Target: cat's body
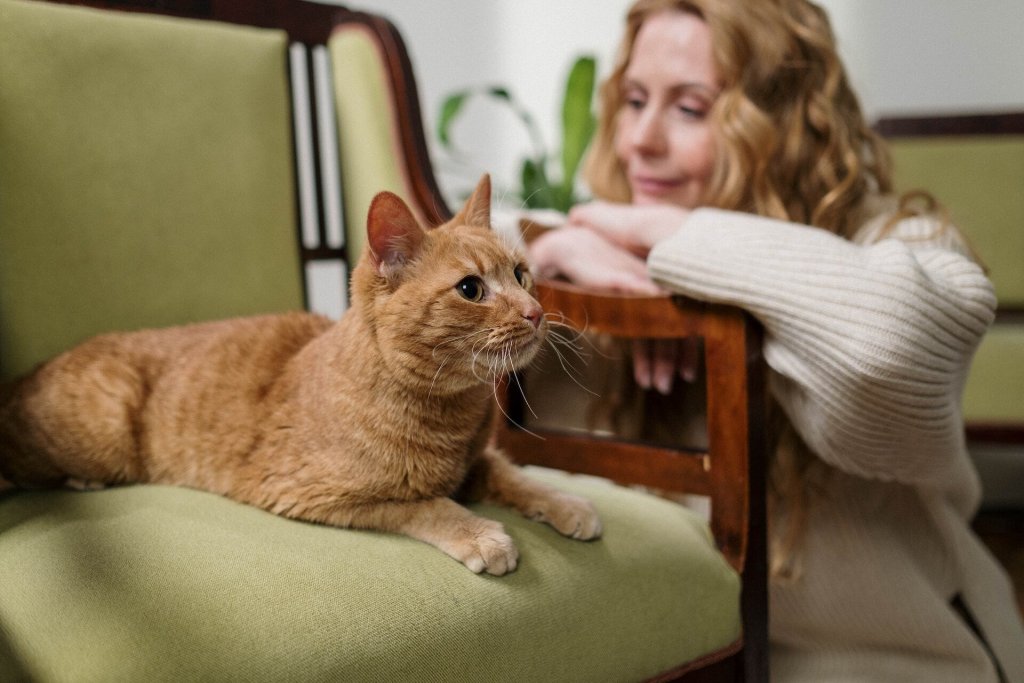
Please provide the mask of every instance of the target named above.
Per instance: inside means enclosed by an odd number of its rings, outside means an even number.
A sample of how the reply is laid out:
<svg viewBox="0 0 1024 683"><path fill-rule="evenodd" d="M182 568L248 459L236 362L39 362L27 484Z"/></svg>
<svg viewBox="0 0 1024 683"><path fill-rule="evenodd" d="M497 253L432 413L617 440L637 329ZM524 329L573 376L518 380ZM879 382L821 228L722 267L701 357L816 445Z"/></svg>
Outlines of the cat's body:
<svg viewBox="0 0 1024 683"><path fill-rule="evenodd" d="M533 483L488 442L494 407L493 382L498 374L522 367L533 358L546 335L546 324L521 260L485 228L490 185L484 182L464 210L451 223L424 233L398 198L382 194L369 210L369 250L352 275L352 306L339 322L303 312L99 336L59 356L19 382L0 408L0 476L19 486L151 482L204 489L290 517L334 525L404 533L437 546L474 570L501 574L516 568L517 550L499 524L473 515L452 498L492 500L547 522L566 535L587 539L600 535L600 523L588 502Z"/></svg>

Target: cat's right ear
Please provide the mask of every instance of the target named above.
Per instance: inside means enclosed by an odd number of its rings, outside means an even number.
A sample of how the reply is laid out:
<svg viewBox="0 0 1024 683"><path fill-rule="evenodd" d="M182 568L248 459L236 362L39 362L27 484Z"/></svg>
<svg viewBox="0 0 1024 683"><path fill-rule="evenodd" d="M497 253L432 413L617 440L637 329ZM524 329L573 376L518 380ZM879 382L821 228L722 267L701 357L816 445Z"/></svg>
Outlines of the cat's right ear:
<svg viewBox="0 0 1024 683"><path fill-rule="evenodd" d="M385 191L377 194L372 201L368 213L367 227L370 256L379 274L389 281L397 279L403 268L417 256L423 240L423 230L409 208L401 198L390 192Z"/></svg>

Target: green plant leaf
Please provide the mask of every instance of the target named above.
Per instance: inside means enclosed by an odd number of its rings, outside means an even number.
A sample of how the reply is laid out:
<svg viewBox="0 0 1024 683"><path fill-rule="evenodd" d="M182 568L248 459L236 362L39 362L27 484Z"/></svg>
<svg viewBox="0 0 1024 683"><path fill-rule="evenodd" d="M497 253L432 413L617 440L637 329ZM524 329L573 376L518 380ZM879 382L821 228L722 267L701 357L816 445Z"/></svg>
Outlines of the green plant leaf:
<svg viewBox="0 0 1024 683"><path fill-rule="evenodd" d="M461 110L471 91L464 90L452 94L447 97L442 104L437 129L438 138L444 147L451 148L452 144L450 134L450 129L453 122Z"/></svg>
<svg viewBox="0 0 1024 683"><path fill-rule="evenodd" d="M554 197L551 186L546 176L543 164L528 158L523 161L521 172L521 181L522 189L521 199L527 208L553 208Z"/></svg>
<svg viewBox="0 0 1024 683"><path fill-rule="evenodd" d="M596 81L596 60L590 56L582 56L576 60L572 67L567 81L562 111L562 121L563 133L561 194L571 203L576 175L581 161L596 128L596 118L591 107Z"/></svg>

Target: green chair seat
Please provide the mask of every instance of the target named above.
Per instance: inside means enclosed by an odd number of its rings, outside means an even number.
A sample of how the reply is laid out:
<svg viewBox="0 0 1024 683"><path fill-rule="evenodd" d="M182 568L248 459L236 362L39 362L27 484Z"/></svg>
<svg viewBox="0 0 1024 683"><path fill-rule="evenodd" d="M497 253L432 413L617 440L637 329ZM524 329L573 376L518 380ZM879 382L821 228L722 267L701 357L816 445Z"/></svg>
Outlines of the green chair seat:
<svg viewBox="0 0 1024 683"><path fill-rule="evenodd" d="M134 486L94 492L19 492L0 498L0 640L0 674L43 681L548 681L641 680L739 639L739 578L713 547L705 522L678 505L597 479L532 468L532 476L592 499L605 520L605 537L589 544L566 539L547 527L498 508L478 505L477 512L503 523L521 550L520 568L505 577L478 576L428 545L399 536L325 527L287 520L208 493L162 486Z"/></svg>

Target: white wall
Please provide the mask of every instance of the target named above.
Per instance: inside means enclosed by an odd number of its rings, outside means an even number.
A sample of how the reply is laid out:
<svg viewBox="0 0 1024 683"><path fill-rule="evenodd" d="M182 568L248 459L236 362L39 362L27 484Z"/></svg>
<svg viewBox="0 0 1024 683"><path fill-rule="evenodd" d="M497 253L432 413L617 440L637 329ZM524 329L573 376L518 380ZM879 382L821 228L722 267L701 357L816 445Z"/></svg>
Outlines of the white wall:
<svg viewBox="0 0 1024 683"><path fill-rule="evenodd" d="M434 145L437 116L442 101L451 92L469 87L499 84L508 87L537 119L550 146L556 146L562 87L574 57L588 52L598 58L599 71L611 62L628 0L445 0L437 2L418 0L386 0L338 3L386 16L396 25L406 41L415 69L429 142ZM450 197L472 189L480 171L491 172L497 189L516 183L519 159L530 149L528 137L507 109L483 99L470 100L452 132L459 146L472 151L470 166L452 166L445 155L432 148L438 178Z"/></svg>
<svg viewBox="0 0 1024 683"><path fill-rule="evenodd" d="M843 57L869 117L901 113L1024 110L1024 0L820 0L831 15ZM439 105L448 93L471 85L506 84L538 119L551 146L556 143L561 89L571 61L582 52L596 55L601 75L608 71L629 0L446 0L428 3L421 0L368 0L357 7L388 16L404 35L412 57L431 144ZM476 168L454 173L443 154L433 154L440 179L450 195L471 187L479 170L491 171L499 187L513 183L518 171L518 160L528 149L527 137L504 109L478 101L469 106L454 133L459 144L472 152Z"/></svg>
<svg viewBox="0 0 1024 683"><path fill-rule="evenodd" d="M843 58L870 117L886 114L993 112L1024 109L1024 1L1014 0L818 0L830 12Z"/></svg>

